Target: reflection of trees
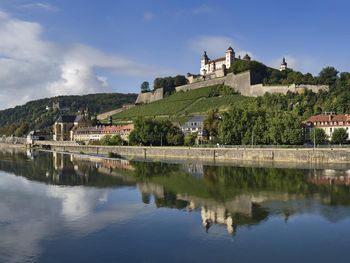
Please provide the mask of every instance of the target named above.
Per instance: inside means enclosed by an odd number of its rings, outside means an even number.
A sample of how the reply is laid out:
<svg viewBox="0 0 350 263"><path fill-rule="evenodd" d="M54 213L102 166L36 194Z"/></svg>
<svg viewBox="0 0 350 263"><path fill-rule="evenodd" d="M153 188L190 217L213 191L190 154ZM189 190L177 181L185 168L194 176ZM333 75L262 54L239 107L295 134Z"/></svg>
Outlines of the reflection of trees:
<svg viewBox="0 0 350 263"><path fill-rule="evenodd" d="M30 180L42 182L49 184L62 185L68 185L72 186L81 185L100 187L112 187L134 185L136 184L134 182L126 181L120 176L113 176L113 174L101 174L98 167L95 163L88 161L75 161L71 155L57 153L53 159L53 153L41 152L32 160L28 159L25 153L12 153L0 151L0 170L9 172L18 176L22 176Z"/></svg>

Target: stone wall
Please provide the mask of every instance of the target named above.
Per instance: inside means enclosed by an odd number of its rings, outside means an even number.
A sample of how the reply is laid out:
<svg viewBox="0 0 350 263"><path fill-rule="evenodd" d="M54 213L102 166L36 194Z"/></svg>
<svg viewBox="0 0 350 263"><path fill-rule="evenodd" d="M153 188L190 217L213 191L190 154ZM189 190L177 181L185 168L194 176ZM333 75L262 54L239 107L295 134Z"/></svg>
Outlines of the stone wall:
<svg viewBox="0 0 350 263"><path fill-rule="evenodd" d="M249 70L238 74L228 73L225 77L217 78L199 82L196 82L182 86L176 87L176 91L187 91L205 87L219 84L223 84L227 86L231 87L245 96L254 97L261 96L268 92L269 93L277 93L286 94L288 91L293 92L302 92L306 89L309 89L316 93L317 93L321 90L327 91L330 88L326 85L307 85L303 84L297 85L294 84L290 85L263 85L262 83L254 85L251 84L252 74Z"/></svg>
<svg viewBox="0 0 350 263"><path fill-rule="evenodd" d="M266 93L277 93L286 94L288 91L293 92L302 92L306 89L309 89L316 93L317 93L321 90L328 91L329 87L326 85L303 85L305 84L297 85L293 84L288 86L289 85L274 85L269 86L261 84L252 85L252 76L250 71L248 71L237 74L230 73L225 76L206 80L204 81L197 81L193 80L194 82L189 84L176 87L176 92L193 90L210 86L222 84L231 87L245 96L255 97L264 95ZM163 89L157 89L156 91L144 93L140 93L136 101L136 104L148 103L163 99Z"/></svg>
<svg viewBox="0 0 350 263"><path fill-rule="evenodd" d="M164 95L164 93L163 88L159 88L154 91L142 93L139 94L135 103L136 104L144 104L154 102L163 99Z"/></svg>
<svg viewBox="0 0 350 263"><path fill-rule="evenodd" d="M246 96L258 97L256 96L261 96L266 93L278 93L285 94L289 91L295 93L300 93L304 91L307 89L311 90L315 93L317 93L321 90L328 91L329 87L326 85L304 85L306 84L297 85L293 84L288 86L289 85L269 85L258 84L250 86L250 90L249 95Z"/></svg>
<svg viewBox="0 0 350 263"><path fill-rule="evenodd" d="M183 91L187 91L201 88L214 85L223 84L225 83L226 77L220 77L222 78L217 78L204 81L191 83L191 84L184 85L176 87L176 92Z"/></svg>
<svg viewBox="0 0 350 263"><path fill-rule="evenodd" d="M51 144L52 150L75 152L79 153L80 152L96 154L106 154L110 152L117 153L122 156L143 158L160 159L173 159L184 160L189 159L196 160L219 161L229 161L278 162L285 162L311 164L350 164L350 149L297 149L275 149L243 148L197 148L143 147L111 146L80 146Z"/></svg>
<svg viewBox="0 0 350 263"><path fill-rule="evenodd" d="M227 86L234 88L235 90L239 92L243 95L246 96L250 96L251 82L251 75L250 71L245 71L247 72L243 72L236 75L232 73L227 74L227 76L224 84Z"/></svg>

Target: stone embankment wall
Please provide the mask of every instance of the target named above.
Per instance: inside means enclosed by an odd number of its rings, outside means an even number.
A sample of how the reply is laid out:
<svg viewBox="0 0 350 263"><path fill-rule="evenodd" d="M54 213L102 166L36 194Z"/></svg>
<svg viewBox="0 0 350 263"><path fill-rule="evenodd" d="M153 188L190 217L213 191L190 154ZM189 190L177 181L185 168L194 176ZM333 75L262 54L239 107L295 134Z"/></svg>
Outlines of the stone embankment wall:
<svg viewBox="0 0 350 263"><path fill-rule="evenodd" d="M254 161L259 162L263 161L282 162L307 163L320 164L335 164L339 163L348 164L350 163L350 149L277 149L238 148L197 148L143 147L113 146L83 146L68 144L63 145L55 144L50 144L50 142L38 142L38 144L47 145L51 145L51 150L74 152L81 152L95 154L107 154L111 152L120 154L121 156L142 158L159 159L173 159L184 160L188 159L197 160L220 161L232 161L236 160L243 161Z"/></svg>
<svg viewBox="0 0 350 263"><path fill-rule="evenodd" d="M158 100L159 100L163 99L164 95L164 93L163 88L159 88L154 91L142 93L139 94L135 103L136 104L144 104L154 102Z"/></svg>

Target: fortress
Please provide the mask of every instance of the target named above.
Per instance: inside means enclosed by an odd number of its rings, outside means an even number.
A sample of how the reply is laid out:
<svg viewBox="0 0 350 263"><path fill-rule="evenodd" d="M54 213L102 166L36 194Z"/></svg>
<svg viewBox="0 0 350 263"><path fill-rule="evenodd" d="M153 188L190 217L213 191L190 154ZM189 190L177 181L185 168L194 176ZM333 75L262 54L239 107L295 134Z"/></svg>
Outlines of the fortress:
<svg viewBox="0 0 350 263"><path fill-rule="evenodd" d="M234 49L230 46L226 51L223 57L214 59L210 59L205 50L201 59L200 68L200 74L194 74L188 73L187 78L188 84L176 87L176 92L192 90L214 85L223 85L231 87L245 96L255 97L264 95L266 93L276 93L285 94L288 92L303 92L305 89L312 90L315 94L322 90L327 91L329 90L329 86L325 85L312 85L302 84L280 85L265 85L262 83L256 83L254 73L249 70L238 74L231 73L227 73L227 71L236 60L240 60L251 61L251 57L247 54L242 58L240 56L236 57ZM161 88L150 92L140 93L135 103L136 104L150 103L159 100L163 99L164 95L163 89ZM287 63L284 57L278 70L283 71L287 70Z"/></svg>

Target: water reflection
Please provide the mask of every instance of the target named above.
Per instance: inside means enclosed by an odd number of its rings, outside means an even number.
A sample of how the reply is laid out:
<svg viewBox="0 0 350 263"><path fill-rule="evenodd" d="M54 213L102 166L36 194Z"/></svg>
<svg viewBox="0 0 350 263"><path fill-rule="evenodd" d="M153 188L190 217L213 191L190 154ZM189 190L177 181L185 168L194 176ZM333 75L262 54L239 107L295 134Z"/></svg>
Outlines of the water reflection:
<svg viewBox="0 0 350 263"><path fill-rule="evenodd" d="M104 159L82 155L72 155L59 153L27 152L9 150L0 152L0 231L1 235L0 248L0 261L19 262L38 257L42 251L40 244L43 240L55 239L68 233L80 236L95 232L117 222L128 221L153 212L159 208L181 209L181 213L196 213L200 215L197 224L201 226L204 233L210 234L213 227L225 228L229 236L234 236L241 227L258 225L274 217L281 218L286 223L295 216L305 214L316 214L331 222L337 222L350 217L350 175L348 170L315 170L214 166L195 164L181 164L157 163Z"/></svg>

